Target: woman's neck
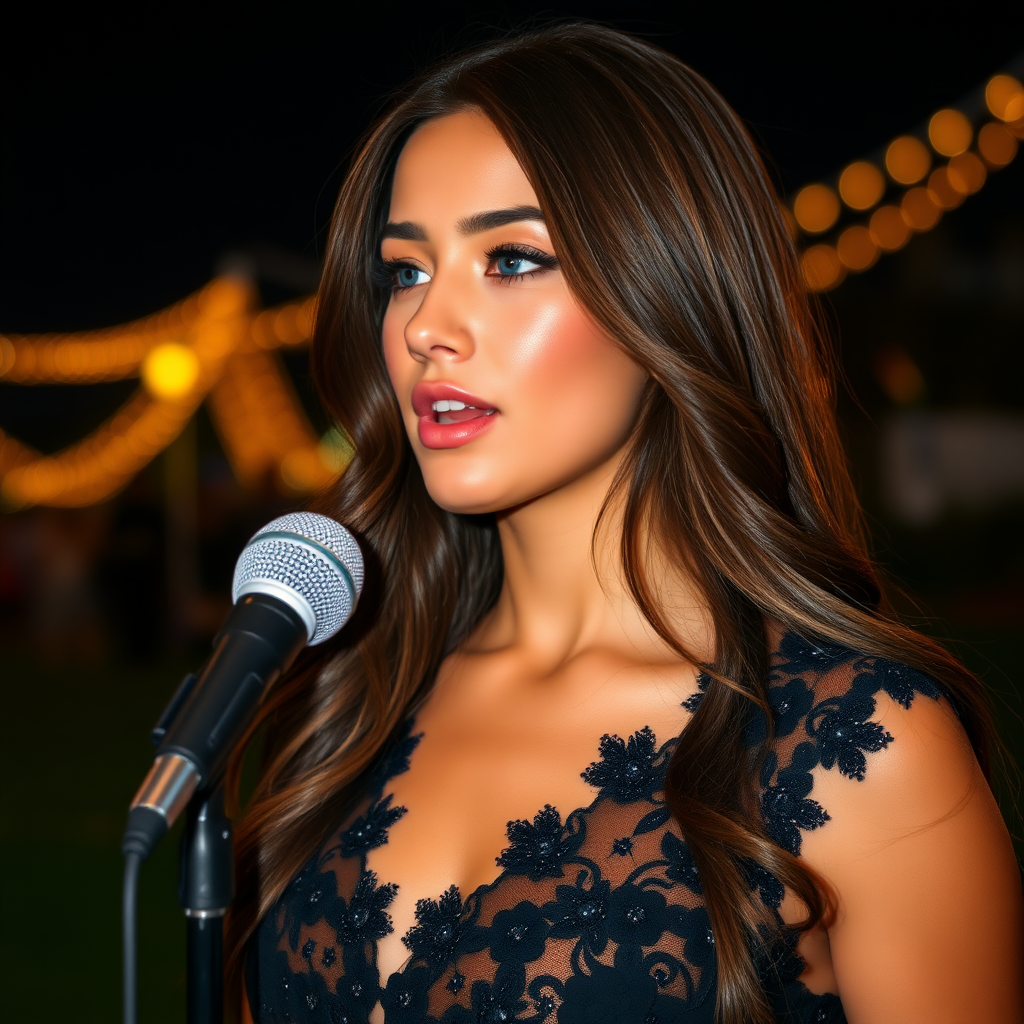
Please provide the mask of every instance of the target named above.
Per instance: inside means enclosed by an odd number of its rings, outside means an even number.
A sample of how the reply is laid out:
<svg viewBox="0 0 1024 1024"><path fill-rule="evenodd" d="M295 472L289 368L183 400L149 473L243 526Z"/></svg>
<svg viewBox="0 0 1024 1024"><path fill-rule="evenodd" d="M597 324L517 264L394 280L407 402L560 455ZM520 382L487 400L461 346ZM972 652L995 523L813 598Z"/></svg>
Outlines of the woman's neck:
<svg viewBox="0 0 1024 1024"><path fill-rule="evenodd" d="M639 660L657 662L678 660L678 656L655 632L633 600L622 571L621 548L624 491L613 497L595 538L594 532L621 458L621 453L566 485L499 515L498 526L504 562L504 584L497 604L472 637L468 648L478 652L516 648L543 672L553 671L581 652L596 647L616 649ZM664 559L652 554L647 569L680 640L700 661L713 659L713 632L704 601L693 583ZM642 537L641 551L648 547Z"/></svg>

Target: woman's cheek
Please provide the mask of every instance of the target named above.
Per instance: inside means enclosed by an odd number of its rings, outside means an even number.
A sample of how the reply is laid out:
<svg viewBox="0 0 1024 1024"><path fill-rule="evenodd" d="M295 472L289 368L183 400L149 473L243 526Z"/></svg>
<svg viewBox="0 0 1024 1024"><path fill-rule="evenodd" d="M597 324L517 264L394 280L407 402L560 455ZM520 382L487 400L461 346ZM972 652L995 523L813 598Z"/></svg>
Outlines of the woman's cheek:
<svg viewBox="0 0 1024 1024"><path fill-rule="evenodd" d="M646 374L618 345L606 336L594 322L575 307L568 309L551 306L518 337L523 338L516 355L516 394L534 422L541 427L559 425L563 444L578 434L581 445L588 437L599 445L621 439L631 425Z"/></svg>

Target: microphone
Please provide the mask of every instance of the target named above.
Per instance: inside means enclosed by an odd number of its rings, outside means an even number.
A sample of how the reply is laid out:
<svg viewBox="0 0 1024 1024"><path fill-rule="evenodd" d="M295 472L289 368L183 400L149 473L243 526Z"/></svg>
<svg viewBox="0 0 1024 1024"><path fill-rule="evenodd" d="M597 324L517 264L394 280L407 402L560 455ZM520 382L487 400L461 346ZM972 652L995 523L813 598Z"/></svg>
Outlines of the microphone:
<svg viewBox="0 0 1024 1024"><path fill-rule="evenodd" d="M365 566L357 542L346 529L330 518L302 511L274 519L252 537L237 560L233 586L234 607L214 641L213 653L199 673L187 676L164 711L152 735L157 746L155 762L131 804L122 849L144 859L173 824L199 786L209 789L220 777L233 750L269 688L290 665L303 647L324 642L341 629L352 613L362 589Z"/></svg>

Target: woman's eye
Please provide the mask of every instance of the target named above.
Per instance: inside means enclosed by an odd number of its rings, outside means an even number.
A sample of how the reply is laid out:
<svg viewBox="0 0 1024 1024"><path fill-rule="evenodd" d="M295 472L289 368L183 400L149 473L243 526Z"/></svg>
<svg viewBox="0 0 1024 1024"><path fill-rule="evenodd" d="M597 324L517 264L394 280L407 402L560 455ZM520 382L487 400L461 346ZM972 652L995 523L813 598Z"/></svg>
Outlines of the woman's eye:
<svg viewBox="0 0 1024 1024"><path fill-rule="evenodd" d="M496 268L499 275L504 276L517 275L530 272L539 268L540 265L522 256L501 256L495 262Z"/></svg>
<svg viewBox="0 0 1024 1024"><path fill-rule="evenodd" d="M394 285L398 288L409 288L429 281L429 275L424 271L418 268L406 265L397 267L394 272Z"/></svg>
<svg viewBox="0 0 1024 1024"><path fill-rule="evenodd" d="M538 250L507 246L501 246L486 253L489 262L488 275L509 281L544 272L558 267L558 259Z"/></svg>

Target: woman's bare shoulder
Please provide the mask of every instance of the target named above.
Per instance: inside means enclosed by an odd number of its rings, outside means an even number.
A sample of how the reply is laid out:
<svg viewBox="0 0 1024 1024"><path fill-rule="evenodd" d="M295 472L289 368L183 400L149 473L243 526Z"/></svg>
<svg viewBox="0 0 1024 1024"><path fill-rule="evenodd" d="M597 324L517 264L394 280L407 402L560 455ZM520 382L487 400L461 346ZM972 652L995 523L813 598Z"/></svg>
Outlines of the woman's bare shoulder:
<svg viewBox="0 0 1024 1024"><path fill-rule="evenodd" d="M766 825L779 843L798 855L832 887L837 911L828 929L832 961L844 1005L851 1020L1015 1021L1024 1018L1024 997L1018 969L1024 957L1024 927L1020 875L1006 827L953 705L933 680L905 664L814 645L790 636L773 656L771 700L779 726L761 780Z"/></svg>

